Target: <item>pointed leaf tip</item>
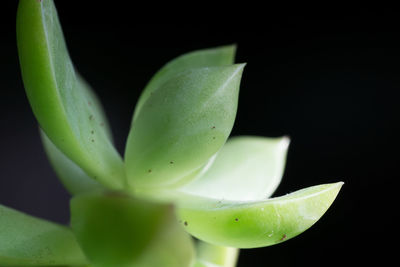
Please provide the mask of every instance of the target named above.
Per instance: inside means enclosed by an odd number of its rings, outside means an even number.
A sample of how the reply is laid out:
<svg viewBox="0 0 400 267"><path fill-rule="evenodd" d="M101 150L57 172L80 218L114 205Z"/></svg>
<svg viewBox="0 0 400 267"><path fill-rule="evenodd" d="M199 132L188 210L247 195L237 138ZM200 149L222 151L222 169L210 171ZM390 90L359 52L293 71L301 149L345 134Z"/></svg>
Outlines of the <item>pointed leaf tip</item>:
<svg viewBox="0 0 400 267"><path fill-rule="evenodd" d="M218 47L203 49L186 53L170 61L157 72L148 83L140 96L135 108L134 115L132 119L132 123L137 117L144 104L149 98L153 92L159 89L161 85L173 77L180 73L191 69L207 67L224 66L233 64L236 51L236 45L227 45Z"/></svg>
<svg viewBox="0 0 400 267"><path fill-rule="evenodd" d="M231 131L236 115L240 81L245 64L238 64L229 66L192 69L181 73L163 84L161 88L154 92L144 105L140 114L132 126L128 139L126 150L126 166L128 182L133 188L139 189L166 186L175 186L183 181L189 181L194 178L216 152L223 146Z"/></svg>
<svg viewBox="0 0 400 267"><path fill-rule="evenodd" d="M181 191L190 194L218 199L243 201L248 200L260 200L271 196L281 181L286 161L286 155L290 140L286 136L279 138L269 138L249 136L231 137L218 153L215 160L209 169L200 177L179 189Z"/></svg>
<svg viewBox="0 0 400 267"><path fill-rule="evenodd" d="M201 240L217 245L228 246L240 248L251 248L268 246L283 242L305 231L321 218L333 202L344 182L320 185L306 188L284 196L261 201L252 201L238 202L201 198L197 198L193 196L183 196L179 205L178 213L181 220L186 222L186 230L191 234Z"/></svg>

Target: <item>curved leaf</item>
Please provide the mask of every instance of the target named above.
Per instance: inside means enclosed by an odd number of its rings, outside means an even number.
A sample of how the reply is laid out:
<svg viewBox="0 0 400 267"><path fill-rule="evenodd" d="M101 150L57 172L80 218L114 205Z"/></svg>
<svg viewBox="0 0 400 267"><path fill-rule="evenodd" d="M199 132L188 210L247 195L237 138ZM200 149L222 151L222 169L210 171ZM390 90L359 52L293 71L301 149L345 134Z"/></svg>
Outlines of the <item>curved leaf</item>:
<svg viewBox="0 0 400 267"><path fill-rule="evenodd" d="M127 175L129 185L137 190L155 187L175 186L180 183L186 182L194 177L193 173L200 170L224 144L232 129L236 114L240 80L244 64L230 66L193 69L181 73L163 84L145 103L139 115L132 126L128 139L125 156Z"/></svg>
<svg viewBox="0 0 400 267"><path fill-rule="evenodd" d="M71 200L71 225L83 250L94 266L115 267L133 266L138 267L158 266L173 267L187 267L191 264L193 256L193 245L191 239L176 221L170 206L136 199L124 194L116 192L96 193L78 195Z"/></svg>
<svg viewBox="0 0 400 267"><path fill-rule="evenodd" d="M244 200L258 200L267 198L271 196L279 184L283 174L289 142L289 137L275 138L251 137L241 137L230 138L228 141L218 153L214 162L208 170L200 177L180 189L180 191L195 195L217 199L246 201Z"/></svg>
<svg viewBox="0 0 400 267"><path fill-rule="evenodd" d="M155 90L157 90L161 85L181 72L189 69L206 67L230 65L234 64L234 58L236 50L236 45L230 45L228 46L224 46L212 48L193 51L182 55L170 61L157 72L145 87L136 105L132 122L136 119L140 111L144 104Z"/></svg>
<svg viewBox="0 0 400 267"><path fill-rule="evenodd" d="M53 143L67 156L78 165L91 177L110 188L122 188L124 183L124 173L122 159L113 146L109 137L109 133L105 126L107 123L97 99L92 91L76 72L74 68L68 53L54 4L52 0L40 1L20 0L17 16L17 39L22 75L26 92L33 111L42 129Z"/></svg>
<svg viewBox="0 0 400 267"><path fill-rule="evenodd" d="M41 129L40 131L40 135L47 155L58 177L64 186L71 195L82 193L95 190L102 188L100 184L90 177L77 165L72 161L54 145L51 141Z"/></svg>
<svg viewBox="0 0 400 267"><path fill-rule="evenodd" d="M47 221L27 215L23 213L7 207L0 205L0 266L34 266L75 265L82 265L87 264L86 259L81 250L71 230L66 227Z"/></svg>
<svg viewBox="0 0 400 267"><path fill-rule="evenodd" d="M177 211L181 221L187 231L194 236L211 244L241 248L252 248L273 245L289 239L301 233L313 225L326 211L332 203L337 195L343 183L340 182L332 184L327 184L306 188L284 196L260 201L235 202L233 201L220 201L204 198L197 198L193 196L185 195L179 202Z"/></svg>

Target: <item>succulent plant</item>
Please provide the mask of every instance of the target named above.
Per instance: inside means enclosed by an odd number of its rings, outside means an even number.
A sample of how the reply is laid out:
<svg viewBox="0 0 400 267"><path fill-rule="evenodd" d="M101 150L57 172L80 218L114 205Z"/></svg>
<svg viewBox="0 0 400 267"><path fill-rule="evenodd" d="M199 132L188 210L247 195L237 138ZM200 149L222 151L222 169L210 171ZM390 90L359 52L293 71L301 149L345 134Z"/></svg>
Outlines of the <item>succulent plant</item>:
<svg viewBox="0 0 400 267"><path fill-rule="evenodd" d="M48 157L61 182L71 195L71 224L65 226L34 217L0 205L0 266L124 266L150 267L154 266L177 267L235 267L239 249L263 247L281 243L301 233L313 225L325 212L333 202L343 183L339 182L309 187L281 197L269 198L281 182L289 141L289 137L271 138L249 136L229 138L235 120L241 77L245 64L234 64L235 46L224 46L187 53L169 62L157 72L144 89L136 105L123 159L114 147L109 126L100 102L94 92L77 72L69 56L53 0L20 0L17 17L17 38L21 69L27 96L40 126L40 134Z"/></svg>

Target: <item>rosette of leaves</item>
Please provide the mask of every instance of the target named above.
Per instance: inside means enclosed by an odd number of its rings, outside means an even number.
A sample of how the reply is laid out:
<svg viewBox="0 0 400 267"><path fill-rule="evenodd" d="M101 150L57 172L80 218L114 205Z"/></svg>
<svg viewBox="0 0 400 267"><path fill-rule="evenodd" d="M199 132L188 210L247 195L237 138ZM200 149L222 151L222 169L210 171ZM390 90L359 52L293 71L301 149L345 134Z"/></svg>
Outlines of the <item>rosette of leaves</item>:
<svg viewBox="0 0 400 267"><path fill-rule="evenodd" d="M123 266L209 267L235 267L239 249L263 247L283 242L303 232L315 223L331 205L342 186L340 182L309 187L281 197L269 198L280 182L283 173L289 141L288 137L270 138L248 136L229 138L236 115L240 82L245 64L234 64L235 45L200 50L185 54L169 62L157 72L144 89L135 109L123 159L115 149L105 114L95 93L77 72L69 56L53 0L20 0L17 17L17 38L23 81L30 104L40 126L40 132L46 153L60 180L71 195L71 224L64 226L37 218L0 205L0 266Z"/></svg>

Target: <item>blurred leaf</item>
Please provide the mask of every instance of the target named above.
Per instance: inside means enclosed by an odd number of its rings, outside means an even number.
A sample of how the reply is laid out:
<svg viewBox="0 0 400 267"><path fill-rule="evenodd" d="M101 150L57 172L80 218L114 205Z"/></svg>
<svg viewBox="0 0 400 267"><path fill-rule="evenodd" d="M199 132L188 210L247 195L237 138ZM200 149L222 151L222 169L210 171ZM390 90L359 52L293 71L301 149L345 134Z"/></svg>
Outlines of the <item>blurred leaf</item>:
<svg viewBox="0 0 400 267"><path fill-rule="evenodd" d="M71 230L66 227L47 221L27 215L23 213L7 207L0 205L0 266L28 266L81 265L87 264L86 259L81 250Z"/></svg>
<svg viewBox="0 0 400 267"><path fill-rule="evenodd" d="M178 224L170 206L139 200L118 192L110 192L106 193L94 193L78 195L71 200L71 225L83 250L94 266L113 267L133 266L138 267L158 266L173 267L189 267L193 259L194 254L192 240Z"/></svg>
<svg viewBox="0 0 400 267"><path fill-rule="evenodd" d="M122 160L112 143L109 132L106 126L107 122L99 102L89 87L76 72L69 56L54 4L51 0L42 1L20 0L17 16L17 39L22 75L26 92L33 111L42 129L53 143L67 156L78 165L91 177L97 180L104 185L111 188L122 188L124 183L124 173Z"/></svg>
<svg viewBox="0 0 400 267"><path fill-rule="evenodd" d="M204 261L200 261L198 260L194 263L193 267L219 267L221 266L208 262Z"/></svg>
<svg viewBox="0 0 400 267"><path fill-rule="evenodd" d="M177 212L180 220L188 232L199 239L212 244L226 246L241 248L249 248L262 247L276 244L287 240L301 233L313 225L326 211L332 203L337 195L343 183L339 182L337 183L320 185L306 188L284 196L258 201L228 201L203 198L187 195L182 197L179 201Z"/></svg>
<svg viewBox="0 0 400 267"><path fill-rule="evenodd" d="M288 137L276 138L250 137L234 137L229 140L218 153L214 162L211 166L202 176L183 187L180 190L187 193L211 198L229 200L257 200L264 199L271 196L279 184L283 175L289 141Z"/></svg>
<svg viewBox="0 0 400 267"><path fill-rule="evenodd" d="M207 267L211 266L224 267L235 267L236 265L239 253L239 249L230 247L217 246L200 241L199 240L197 247L197 261L195 267L200 267L202 266Z"/></svg>
<svg viewBox="0 0 400 267"><path fill-rule="evenodd" d="M136 119L140 111L144 104L155 90L159 89L161 85L181 72L184 71L195 68L230 65L234 64L234 58L236 50L236 45L230 45L228 46L224 46L212 48L193 51L182 55L170 61L157 72L149 82L143 91L136 105L132 122Z"/></svg>
<svg viewBox="0 0 400 267"><path fill-rule="evenodd" d="M83 170L60 151L51 141L41 129L40 131L40 135L47 155L58 177L64 186L71 195L87 192L102 188L100 184L86 174Z"/></svg>
<svg viewBox="0 0 400 267"><path fill-rule="evenodd" d="M139 115L132 126L128 139L126 151L126 166L129 185L137 190L158 187L172 187L188 181L195 177L194 173L198 172L223 145L231 132L236 114L240 80L244 64L230 66L193 69L181 73L163 84L161 88L155 91L143 106Z"/></svg>

